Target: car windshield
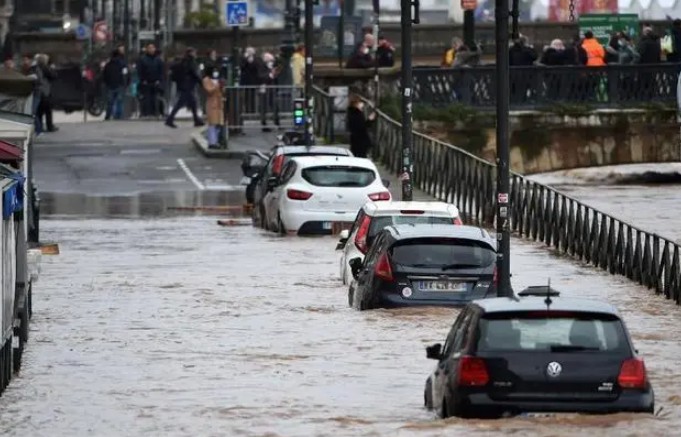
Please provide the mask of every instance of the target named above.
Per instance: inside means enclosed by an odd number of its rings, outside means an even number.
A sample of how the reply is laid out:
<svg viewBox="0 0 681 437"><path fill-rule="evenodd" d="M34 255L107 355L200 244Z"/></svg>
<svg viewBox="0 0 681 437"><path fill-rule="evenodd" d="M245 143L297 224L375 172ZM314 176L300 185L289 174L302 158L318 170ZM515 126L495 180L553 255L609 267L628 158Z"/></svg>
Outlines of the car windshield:
<svg viewBox="0 0 681 437"><path fill-rule="evenodd" d="M400 242L392 248L391 258L393 262L405 266L441 268L445 269L468 268L484 268L492 265L497 257L494 250L485 244L474 240L438 238L436 239L418 239Z"/></svg>
<svg viewBox="0 0 681 437"><path fill-rule="evenodd" d="M496 313L485 315L479 322L478 351L491 351L514 350L560 352L585 351L606 351L625 350L629 347L623 324L618 317L608 314L576 312L566 312L545 310L539 311Z"/></svg>
<svg viewBox="0 0 681 437"><path fill-rule="evenodd" d="M376 180L376 175L374 171L370 169L360 167L344 166L320 166L302 169L302 178L312 185L323 187L366 187Z"/></svg>
<svg viewBox="0 0 681 437"><path fill-rule="evenodd" d="M389 216L375 217L372 219L367 238L372 239L384 228L391 225L410 224L454 224L453 218L440 216L416 215L397 215L393 216Z"/></svg>

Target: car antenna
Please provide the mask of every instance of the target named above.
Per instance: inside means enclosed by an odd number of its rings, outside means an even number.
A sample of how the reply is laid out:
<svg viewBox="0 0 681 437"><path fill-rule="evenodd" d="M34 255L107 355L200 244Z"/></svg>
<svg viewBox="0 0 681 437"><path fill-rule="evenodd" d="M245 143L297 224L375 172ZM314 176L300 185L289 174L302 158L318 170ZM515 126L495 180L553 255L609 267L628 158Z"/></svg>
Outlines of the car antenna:
<svg viewBox="0 0 681 437"><path fill-rule="evenodd" d="M549 276L548 280L548 284L547 289L545 302L547 306L547 310L548 310L552 302L551 297L551 280Z"/></svg>

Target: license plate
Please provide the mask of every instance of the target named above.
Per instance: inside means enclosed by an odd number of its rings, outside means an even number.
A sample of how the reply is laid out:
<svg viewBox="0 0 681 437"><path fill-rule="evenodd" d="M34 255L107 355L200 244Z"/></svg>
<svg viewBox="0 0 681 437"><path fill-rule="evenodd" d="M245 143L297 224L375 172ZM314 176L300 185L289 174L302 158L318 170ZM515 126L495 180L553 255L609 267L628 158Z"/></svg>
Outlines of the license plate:
<svg viewBox="0 0 681 437"><path fill-rule="evenodd" d="M322 226L324 230L331 230L333 225L333 222L323 222Z"/></svg>
<svg viewBox="0 0 681 437"><path fill-rule="evenodd" d="M419 291L432 292L466 292L468 288L468 284L464 282L452 281L417 281L417 288Z"/></svg>
<svg viewBox="0 0 681 437"><path fill-rule="evenodd" d="M251 181L251 178L246 176L245 176L241 178L240 185L249 185Z"/></svg>

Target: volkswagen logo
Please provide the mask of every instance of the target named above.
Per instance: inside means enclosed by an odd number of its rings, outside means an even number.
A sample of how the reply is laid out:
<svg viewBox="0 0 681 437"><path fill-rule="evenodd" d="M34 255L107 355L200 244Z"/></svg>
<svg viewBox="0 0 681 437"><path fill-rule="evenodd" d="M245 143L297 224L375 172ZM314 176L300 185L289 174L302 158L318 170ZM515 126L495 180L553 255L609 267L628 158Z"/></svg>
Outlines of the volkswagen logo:
<svg viewBox="0 0 681 437"><path fill-rule="evenodd" d="M552 377L556 377L559 376L562 371L562 366L557 362L552 362L547 365L547 374Z"/></svg>

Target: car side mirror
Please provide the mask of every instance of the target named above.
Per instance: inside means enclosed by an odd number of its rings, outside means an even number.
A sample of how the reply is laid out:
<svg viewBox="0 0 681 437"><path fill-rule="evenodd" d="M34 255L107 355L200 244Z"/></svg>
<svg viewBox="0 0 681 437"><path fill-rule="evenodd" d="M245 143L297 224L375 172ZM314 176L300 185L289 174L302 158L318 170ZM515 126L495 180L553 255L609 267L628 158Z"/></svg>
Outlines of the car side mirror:
<svg viewBox="0 0 681 437"><path fill-rule="evenodd" d="M363 263L361 259L362 258L357 257L350 260L349 263L354 280L355 279L357 279L362 268Z"/></svg>
<svg viewBox="0 0 681 437"><path fill-rule="evenodd" d="M426 356L428 359L432 359L439 360L442 358L442 345L439 343L426 347Z"/></svg>
<svg viewBox="0 0 681 437"><path fill-rule="evenodd" d="M388 188L390 187L390 181L386 179L382 179L382 182L385 187Z"/></svg>
<svg viewBox="0 0 681 437"><path fill-rule="evenodd" d="M278 178L276 177L270 177L267 182L267 186L268 190L273 190L278 184Z"/></svg>
<svg viewBox="0 0 681 437"><path fill-rule="evenodd" d="M349 237L349 230L345 229L347 230L342 230L339 235L339 241L336 247L336 250L341 250L344 248Z"/></svg>

